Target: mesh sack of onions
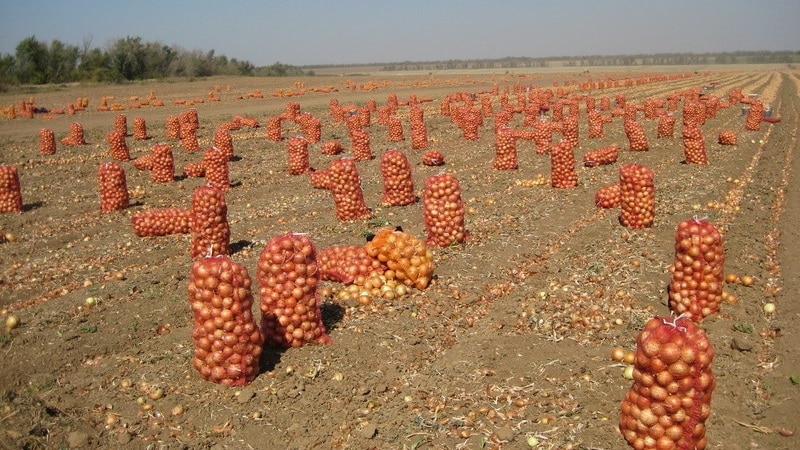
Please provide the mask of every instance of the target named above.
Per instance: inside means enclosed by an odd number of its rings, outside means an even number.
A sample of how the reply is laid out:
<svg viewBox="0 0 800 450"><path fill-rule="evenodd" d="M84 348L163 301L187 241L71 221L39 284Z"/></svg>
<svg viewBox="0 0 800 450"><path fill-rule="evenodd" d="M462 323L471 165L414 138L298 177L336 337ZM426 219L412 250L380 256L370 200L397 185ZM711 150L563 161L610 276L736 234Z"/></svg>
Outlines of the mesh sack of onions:
<svg viewBox="0 0 800 450"><path fill-rule="evenodd" d="M196 152L200 151L200 147L198 141L196 129L189 126L181 126L181 145L184 150L188 152Z"/></svg>
<svg viewBox="0 0 800 450"><path fill-rule="evenodd" d="M228 386L243 386L253 381L259 373L259 364L264 342L264 337L254 317L252 308L254 302L251 287L252 281L245 267L226 256L218 255L194 261L191 266L188 290L188 296L194 320L192 336L195 351L192 364L205 380Z"/></svg>
<svg viewBox="0 0 800 450"><path fill-rule="evenodd" d="M763 103L759 100L754 100L750 106L750 108L745 120L745 129L749 131L760 131L760 125L764 118L764 110Z"/></svg>
<svg viewBox="0 0 800 450"><path fill-rule="evenodd" d="M204 171L204 175L207 183L225 192L230 189L230 184L228 162L228 158L227 154L216 147L211 147L204 152L202 163Z"/></svg>
<svg viewBox="0 0 800 450"><path fill-rule="evenodd" d="M286 234L271 238L259 256L257 274L260 302L260 308L262 315L261 328L268 346L280 348L299 347L308 344L320 343L327 344L331 342L330 338L323 323L317 295L317 288L320 276L317 265L317 255L315 247L307 236L298 234Z"/></svg>
<svg viewBox="0 0 800 450"><path fill-rule="evenodd" d="M600 110L603 111L608 111L611 109L610 106L610 98L606 96L600 98Z"/></svg>
<svg viewBox="0 0 800 450"><path fill-rule="evenodd" d="M708 159L704 140L700 126L688 126L684 125L682 132L685 156L685 162L688 164L708 164Z"/></svg>
<svg viewBox="0 0 800 450"><path fill-rule="evenodd" d="M345 119L345 110L340 105L337 98L332 98L329 102L329 113L335 124L342 123Z"/></svg>
<svg viewBox="0 0 800 450"><path fill-rule="evenodd" d="M557 188L571 188L577 186L578 180L578 176L575 168L577 161L574 155L573 147L565 141L561 141L550 149L551 165L551 186Z"/></svg>
<svg viewBox="0 0 800 450"><path fill-rule="evenodd" d="M131 159L129 150L124 135L118 131L112 131L107 134L107 138L110 150L110 157L118 161L128 161Z"/></svg>
<svg viewBox="0 0 800 450"><path fill-rule="evenodd" d="M655 211L655 197L654 174L649 168L636 164L627 164L620 167L619 175L620 179L620 223L627 228L636 229L649 227L654 223Z"/></svg>
<svg viewBox="0 0 800 450"><path fill-rule="evenodd" d="M186 177L193 178L199 178L205 176L205 166L202 160L197 162L190 162L184 165L182 172Z"/></svg>
<svg viewBox="0 0 800 450"><path fill-rule="evenodd" d="M181 131L188 129L197 131L196 130L200 128L198 111L194 108L189 109L179 115L179 118L181 122Z"/></svg>
<svg viewBox="0 0 800 450"><path fill-rule="evenodd" d="M649 150L648 142L643 127L639 121L633 120L624 120L623 127L627 138L628 138L630 151L645 151Z"/></svg>
<svg viewBox="0 0 800 450"><path fill-rule="evenodd" d="M329 140L322 144L320 148L320 152L325 155L336 155L340 153L344 150L342 144L337 140Z"/></svg>
<svg viewBox="0 0 800 450"><path fill-rule="evenodd" d="M309 170L309 161L308 142L303 136L296 136L291 138L287 142L288 168L288 173L291 175L299 175L306 174Z"/></svg>
<svg viewBox="0 0 800 450"><path fill-rule="evenodd" d="M81 124L77 122L73 122L70 127L70 133L60 141L64 145L71 146L75 146L86 145L86 142L84 138L84 132L83 128Z"/></svg>
<svg viewBox="0 0 800 450"><path fill-rule="evenodd" d="M39 153L42 155L51 155L56 153L56 146L55 135L52 129L41 129L39 134L40 140Z"/></svg>
<svg viewBox="0 0 800 450"><path fill-rule="evenodd" d="M387 267L383 274L386 279L394 279L408 286L422 290L426 288L430 282L435 268L432 252L424 242L409 234L395 229L384 229L377 232L373 238L364 245L369 256Z"/></svg>
<svg viewBox="0 0 800 450"><path fill-rule="evenodd" d="M340 282L347 284L363 285L365 280L370 276L377 274L383 274L386 269L386 265L370 255L364 245L333 245L318 251L317 256L317 264L321 280Z"/></svg>
<svg viewBox="0 0 800 450"><path fill-rule="evenodd" d="M341 158L332 162L328 170L328 188L332 193L335 205L337 218L341 221L365 220L371 218L371 211L366 205L364 200L360 177L354 160L349 158Z"/></svg>
<svg viewBox="0 0 800 450"><path fill-rule="evenodd" d="M412 149L424 149L428 147L427 128L425 122L421 119L412 119L410 125L410 130L412 145Z"/></svg>
<svg viewBox="0 0 800 450"><path fill-rule="evenodd" d="M394 116L388 117L387 130L388 138L389 142L398 142L404 140L403 128L401 119Z"/></svg>
<svg viewBox="0 0 800 450"><path fill-rule="evenodd" d="M599 188L595 193L595 203L597 207L608 209L618 207L621 201L621 189L619 183L613 184Z"/></svg>
<svg viewBox="0 0 800 450"><path fill-rule="evenodd" d="M171 146L162 143L154 146L151 151L152 158L151 173L151 181L159 183L166 183L174 181L174 157L172 151Z"/></svg>
<svg viewBox="0 0 800 450"><path fill-rule="evenodd" d="M177 140L181 139L181 122L179 116L169 116L166 120L166 132L167 138Z"/></svg>
<svg viewBox="0 0 800 450"><path fill-rule="evenodd" d="M403 206L413 204L416 200L414 189L411 166L405 154L401 150L393 149L384 153L381 158L381 163L380 167L383 181L383 192L381 202L383 206Z"/></svg>
<svg viewBox="0 0 800 450"><path fill-rule="evenodd" d="M133 166L138 170L150 170L153 168L154 158L151 150L151 153L146 154L138 157L133 160Z"/></svg>
<svg viewBox="0 0 800 450"><path fill-rule="evenodd" d="M706 428L705 423L711 412L711 399L716 383L711 366L714 350L705 332L693 322L682 317L674 318L654 317L645 324L644 328L637 336L632 385L621 404L619 420L619 429L627 443L635 449L685 449L702 450L707 448Z"/></svg>
<svg viewBox="0 0 800 450"><path fill-rule="evenodd" d="M127 136L128 134L127 119L126 115L122 114L117 114L115 117L114 130L122 134L122 136Z"/></svg>
<svg viewBox="0 0 800 450"><path fill-rule="evenodd" d="M129 196L127 188L126 177L125 171L121 165L115 162L106 162L100 165L98 172L98 182L101 204L101 211L106 212L120 210L127 208L129 204Z"/></svg>
<svg viewBox="0 0 800 450"><path fill-rule="evenodd" d="M703 104L698 101L688 101L684 104L682 124L685 126L687 125L702 126L705 122L705 112L703 106Z"/></svg>
<svg viewBox="0 0 800 450"><path fill-rule="evenodd" d="M223 126L218 126L213 139L213 146L222 152L227 161L233 160L234 156L233 139L229 129Z"/></svg>
<svg viewBox="0 0 800 450"><path fill-rule="evenodd" d="M223 192L219 189L208 184L199 187L194 190L192 198L192 212L191 231L192 235L191 252L192 260L205 256L222 255L229 255L230 228L227 216L227 206Z"/></svg>
<svg viewBox="0 0 800 450"><path fill-rule="evenodd" d="M359 107L356 115L358 126L365 128L370 126L372 121L372 115L371 113L372 109L368 106ZM387 114L391 115L395 111L391 108L386 108Z"/></svg>
<svg viewBox="0 0 800 450"><path fill-rule="evenodd" d="M369 133L359 128L351 130L351 142L354 161L359 161L370 160L374 157L371 150Z"/></svg>
<svg viewBox="0 0 800 450"><path fill-rule="evenodd" d="M618 145L613 144L608 146L602 147L592 151L585 153L582 159L584 166L589 167L596 167L596 166L612 164L617 160L619 149Z"/></svg>
<svg viewBox="0 0 800 450"><path fill-rule="evenodd" d="M600 112L593 109L589 110L588 117L588 138L602 138L604 135L604 121Z"/></svg>
<svg viewBox="0 0 800 450"><path fill-rule="evenodd" d="M463 138L467 140L479 140L479 130L483 123L483 116L479 110L469 108L465 111L462 126Z"/></svg>
<svg viewBox="0 0 800 450"><path fill-rule="evenodd" d="M466 242L467 234L465 228L465 208L458 179L451 174L443 173L426 178L422 196L423 215L427 233L426 244L443 247Z"/></svg>
<svg viewBox="0 0 800 450"><path fill-rule="evenodd" d="M615 104L616 108L624 109L626 106L626 97L624 93L617 93L615 97Z"/></svg>
<svg viewBox="0 0 800 450"><path fill-rule="evenodd" d="M671 114L665 114L660 116L657 128L657 137L673 137L676 120L675 116Z"/></svg>
<svg viewBox="0 0 800 450"><path fill-rule="evenodd" d="M283 114L290 120L296 120L301 111L301 105L297 102L287 102L285 110Z"/></svg>
<svg viewBox="0 0 800 450"><path fill-rule="evenodd" d="M301 131L310 143L318 143L321 137L321 122L315 118L309 113L302 113L298 116L297 121L301 127Z"/></svg>
<svg viewBox="0 0 800 450"><path fill-rule="evenodd" d="M191 232L192 220L192 213L191 209L174 208L157 208L138 212L131 216L131 223L136 235L140 237L153 237L180 234L187 234Z"/></svg>
<svg viewBox="0 0 800 450"><path fill-rule="evenodd" d="M23 208L20 182L18 172L16 166L0 164L0 213L17 212L22 212Z"/></svg>
<svg viewBox="0 0 800 450"><path fill-rule="evenodd" d="M495 158L493 164L493 168L497 170L513 170L518 168L518 159L516 143L516 139L514 134L514 130L508 127L503 127L495 133Z"/></svg>
<svg viewBox="0 0 800 450"><path fill-rule="evenodd" d="M737 145L737 136L734 130L721 130L718 135L718 143L722 145Z"/></svg>
<svg viewBox="0 0 800 450"><path fill-rule="evenodd" d="M147 132L146 121L143 117L136 117L134 120L133 132L133 136L135 140L145 140L149 139Z"/></svg>
<svg viewBox="0 0 800 450"><path fill-rule="evenodd" d="M267 139L271 141L278 142L282 140L282 116L273 116L269 118L267 124Z"/></svg>
<svg viewBox="0 0 800 450"><path fill-rule="evenodd" d="M563 124L562 131L562 142L563 142L570 146L570 148L575 148L578 146L579 138L579 125L577 115L569 115L564 117L562 124Z"/></svg>
<svg viewBox="0 0 800 450"><path fill-rule="evenodd" d="M444 155L440 151L436 150L429 150L424 152L421 158L423 165L428 166L440 166L445 164Z"/></svg>
<svg viewBox="0 0 800 450"><path fill-rule="evenodd" d="M706 317L719 311L722 300L722 289L724 278L724 264L725 258L721 233L710 223L703 219L688 219L678 225L675 237L675 256L669 289L669 305L674 312L685 315L696 322L700 322Z"/></svg>
<svg viewBox="0 0 800 450"><path fill-rule="evenodd" d="M547 120L537 120L534 124L534 141L536 148L536 154L545 154L549 152L552 144L552 123Z"/></svg>

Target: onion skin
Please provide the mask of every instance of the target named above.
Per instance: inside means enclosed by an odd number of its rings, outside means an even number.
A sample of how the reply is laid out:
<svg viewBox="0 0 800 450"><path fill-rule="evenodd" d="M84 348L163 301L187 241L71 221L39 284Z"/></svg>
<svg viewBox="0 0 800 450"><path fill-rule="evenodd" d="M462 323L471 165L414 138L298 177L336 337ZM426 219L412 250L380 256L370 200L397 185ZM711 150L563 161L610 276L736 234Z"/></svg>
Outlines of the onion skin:
<svg viewBox="0 0 800 450"><path fill-rule="evenodd" d="M685 315L693 321L700 322L706 317L719 311L722 301L722 287L725 281L724 266L725 259L722 236L713 224L703 219L689 219L679 223L675 236L675 255L669 288L669 306L675 313Z"/></svg>
<svg viewBox="0 0 800 450"><path fill-rule="evenodd" d="M706 448L705 423L710 414L711 396L716 384L711 367L714 351L704 331L692 321L684 317L671 318L655 317L648 321L636 339L637 348L634 366L634 382L622 401L619 422L619 429L628 444L635 449L661 449L702 450Z"/></svg>
<svg viewBox="0 0 800 450"><path fill-rule="evenodd" d="M0 164L0 213L17 212L23 212L23 207L21 189L18 172L16 166Z"/></svg>
<svg viewBox="0 0 800 450"><path fill-rule="evenodd" d="M317 255L315 247L307 236L296 234L287 234L273 237L266 245L259 257L257 273L260 299L260 309L262 314L261 327L267 345L279 348L299 347L308 344L318 343L329 344L331 340L324 326L318 300L317 289L320 275L317 265Z"/></svg>
<svg viewBox="0 0 800 450"><path fill-rule="evenodd" d="M192 335L195 351L192 364L205 380L229 386L241 386L249 384L259 373L259 363L264 341L263 335L258 327L252 312L253 298L251 290L251 280L244 266L232 261L228 256L213 256L192 262L188 291L190 303L194 318L194 325Z"/></svg>

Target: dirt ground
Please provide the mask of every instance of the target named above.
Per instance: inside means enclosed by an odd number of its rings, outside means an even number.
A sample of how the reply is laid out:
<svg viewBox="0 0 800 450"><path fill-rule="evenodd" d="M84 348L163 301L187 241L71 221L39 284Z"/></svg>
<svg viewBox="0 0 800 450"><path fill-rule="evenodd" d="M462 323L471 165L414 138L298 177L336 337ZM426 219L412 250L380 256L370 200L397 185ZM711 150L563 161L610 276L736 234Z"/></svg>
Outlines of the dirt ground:
<svg viewBox="0 0 800 450"><path fill-rule="evenodd" d="M62 108L79 97L89 99L88 109L71 116L0 119L0 162L19 169L25 211L0 215L0 297L3 323L13 313L21 324L0 334L0 449L113 448L170 449L481 449L627 449L617 428L620 403L632 382L622 376L625 364L610 359L613 347L635 350L634 338L651 316L668 316L667 291L677 223L693 217L706 217L724 233L725 272L754 277L755 285L725 284L734 300L702 323L714 347L713 370L717 381L707 435L710 449L798 449L800 353L798 349L800 246L800 159L796 157L800 119L800 71L756 66L731 68L675 68L651 74L641 72L366 74L286 79L236 78L94 86L75 85L2 93L0 105L7 106L32 97L39 108ZM239 115L257 119L262 127L232 131L236 160L229 163L233 187L226 195L234 260L244 265L255 280L258 255L271 237L288 232L307 233L318 249L341 244L362 244L366 233L390 224L424 240L426 235L421 204L389 208L379 205L383 188L378 157L388 149L401 148L411 161L416 189L421 192L426 178L444 171L459 178L466 207L467 244L434 249L436 274L429 288L394 301L341 302L334 296L319 299L333 344L265 351L260 375L247 387L229 388L204 381L191 365L193 316L187 301L190 235L138 238L132 230L131 215L150 208L189 207L192 191L205 180L179 177L172 183L152 184L149 174L123 161L133 205L122 212L101 213L96 178L99 163L110 160L106 138L117 112L96 110L103 97L126 106L152 94L163 100L166 106L124 109L131 130L134 116L146 118L150 141L126 140L134 158L147 153L157 141L172 144L178 174L186 163L201 159L166 137L165 119L193 107L198 111L200 148L208 148L217 126ZM483 93L515 86L553 87L554 79L572 95L600 97L625 92L629 103L713 84L710 94L725 98L733 88L759 95L780 123L763 122L759 131L745 131L741 104L724 109L702 127L709 165L685 165L679 111L676 138L656 138L657 120L642 120L651 150L631 153L619 116L606 125L604 137L588 139L585 104L581 101L580 140L575 155L615 143L622 149L615 165L578 169L579 187L566 190L535 182L550 177L550 157L536 154L532 141L518 141L519 169L495 171L493 119L488 116L473 142L439 111L440 100L454 92ZM430 147L446 155L443 168L421 165L422 150L411 149L407 106L400 106L406 140L390 143L375 113L368 131L375 160L358 162L365 200L372 210L371 220L339 223L330 192L313 189L306 177L287 174L286 143L266 140L266 119L284 111L290 100L322 121L322 140L339 139L350 155L346 126L334 123L327 110L331 97L343 104L386 103L390 93L405 101L413 94L433 100L423 104ZM618 211L595 208L594 191L618 180L619 166L632 161L647 166L655 172L656 218L653 227L632 231L619 224ZM59 146L54 156L39 155L39 129L50 128L60 141L74 121L83 124L87 146ZM646 80L629 86L583 91L577 82L610 78ZM326 156L310 145L311 167L322 169L338 156ZM738 144L721 146L716 139L722 129L735 130ZM205 97L219 85L219 102L175 104ZM274 91L304 88L305 95L275 98ZM284 139L301 132L292 122L285 122ZM775 313L764 313L766 302L776 305ZM522 128L522 114L516 114L513 126ZM335 293L344 286L325 282Z"/></svg>

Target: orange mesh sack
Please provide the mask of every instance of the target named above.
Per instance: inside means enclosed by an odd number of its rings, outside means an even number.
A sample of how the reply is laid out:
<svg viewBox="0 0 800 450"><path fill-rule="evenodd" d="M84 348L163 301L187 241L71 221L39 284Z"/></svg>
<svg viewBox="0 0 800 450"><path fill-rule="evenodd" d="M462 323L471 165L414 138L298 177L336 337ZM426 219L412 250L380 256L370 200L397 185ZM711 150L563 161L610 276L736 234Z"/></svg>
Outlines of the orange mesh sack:
<svg viewBox="0 0 800 450"><path fill-rule="evenodd" d="M423 215L427 233L427 244L440 247L444 247L465 242L467 237L465 226L465 208L458 179L451 174L443 173L426 178L422 196Z"/></svg>
<svg viewBox="0 0 800 450"><path fill-rule="evenodd" d="M412 175L411 166L405 154L401 150L393 149L384 153L381 158L381 171L384 188L381 203L387 206L401 206L413 204L416 200Z"/></svg>
<svg viewBox="0 0 800 450"><path fill-rule="evenodd" d="M196 259L206 256L221 255L229 255L230 228L227 216L227 207L223 192L216 187L206 184L195 189L192 198L192 231L191 258Z"/></svg>
<svg viewBox="0 0 800 450"><path fill-rule="evenodd" d="M0 164L0 213L15 212L22 212L22 201L20 181L16 166Z"/></svg>
<svg viewBox="0 0 800 450"><path fill-rule="evenodd" d="M427 287L432 277L435 266L432 252L424 242L407 233L393 229L382 229L369 241L364 246L369 256L387 267L383 275L388 279L396 279L404 284L421 290Z"/></svg>
<svg viewBox="0 0 800 450"><path fill-rule="evenodd" d="M101 164L98 173L98 182L101 201L101 211L106 212L125 209L129 204L129 196L127 188L125 171L121 165L115 162L106 162Z"/></svg>
<svg viewBox="0 0 800 450"><path fill-rule="evenodd" d="M635 449L679 449L704 450L708 447L705 423L711 412L711 397L716 384L711 366L714 351L704 331L692 321L682 317L674 318L654 317L648 321L636 339L636 350L632 385L621 404L619 420L619 429L627 443Z"/></svg>

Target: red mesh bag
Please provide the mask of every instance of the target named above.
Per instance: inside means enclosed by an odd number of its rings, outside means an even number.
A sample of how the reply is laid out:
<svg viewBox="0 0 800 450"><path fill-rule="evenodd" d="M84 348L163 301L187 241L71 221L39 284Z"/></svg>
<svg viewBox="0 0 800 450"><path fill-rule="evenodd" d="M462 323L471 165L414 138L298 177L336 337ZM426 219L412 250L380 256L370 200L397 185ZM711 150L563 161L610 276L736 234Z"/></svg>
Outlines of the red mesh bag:
<svg viewBox="0 0 800 450"><path fill-rule="evenodd" d="M71 146L75 146L86 145L86 142L84 138L84 132L83 128L81 124L77 122L73 122L70 127L70 131L69 135L62 139L61 142L64 145Z"/></svg>
<svg viewBox="0 0 800 450"><path fill-rule="evenodd" d="M386 206L403 206L413 204L416 200L414 189L411 166L405 154L399 150L393 149L384 153L381 158L381 171L384 188L381 203Z"/></svg>
<svg viewBox="0 0 800 450"><path fill-rule="evenodd" d="M465 227L465 209L458 180L451 174L443 173L426 178L422 196L423 215L427 233L426 244L443 247L466 242L467 234Z"/></svg>
<svg viewBox="0 0 800 450"><path fill-rule="evenodd" d="M571 148L577 148L579 141L579 126L577 116L577 114L573 115L571 114L564 117L562 129L562 142L566 143Z"/></svg>
<svg viewBox="0 0 800 450"><path fill-rule="evenodd" d="M649 146L647 140L643 127L640 122L633 120L624 120L623 126L626 136L629 141L629 147L630 151L645 151L649 150Z"/></svg>
<svg viewBox="0 0 800 450"><path fill-rule="evenodd" d="M213 146L221 151L227 161L233 160L234 156L233 139L229 129L223 126L219 126L215 133L213 141Z"/></svg>
<svg viewBox="0 0 800 450"><path fill-rule="evenodd" d="M598 189L595 193L595 203L597 207L608 209L618 207L621 201L621 189L619 183L615 183Z"/></svg>
<svg viewBox="0 0 800 450"><path fill-rule="evenodd" d="M620 214L619 219L621 224L628 228L636 229L649 227L654 223L655 209L655 198L654 175L650 169L638 164L627 164L620 167Z"/></svg>
<svg viewBox="0 0 800 450"><path fill-rule="evenodd" d="M538 120L534 122L534 141L536 148L536 154L545 154L549 152L552 145L552 124L547 120Z"/></svg>
<svg viewBox="0 0 800 450"><path fill-rule="evenodd" d="M117 114L115 117L114 130L120 133L124 137L128 135L127 118L124 114Z"/></svg>
<svg viewBox="0 0 800 450"><path fill-rule="evenodd" d="M106 212L125 209L129 204L129 196L127 188L125 171L121 165L115 162L106 162L100 165L98 172L98 181L101 203L101 211Z"/></svg>
<svg viewBox="0 0 800 450"><path fill-rule="evenodd" d="M718 143L722 145L737 145L737 136L734 130L721 130L718 135Z"/></svg>
<svg viewBox="0 0 800 450"><path fill-rule="evenodd" d="M268 119L267 126L267 139L271 141L278 142L282 140L282 116L273 116Z"/></svg>
<svg viewBox="0 0 800 450"><path fill-rule="evenodd" d="M309 181L313 188L318 189L330 189L330 170L319 170L309 169Z"/></svg>
<svg viewBox="0 0 800 450"><path fill-rule="evenodd" d="M23 208L20 182L18 172L16 166L0 164L0 213L17 212L22 212Z"/></svg>
<svg viewBox="0 0 800 450"><path fill-rule="evenodd" d="M685 155L685 162L688 164L708 164L708 160L703 135L699 126L690 126L684 125L682 133Z"/></svg>
<svg viewBox="0 0 800 450"><path fill-rule="evenodd" d="M171 147L166 144L157 144L152 149L151 153L152 157L151 174L151 181L159 183L166 183L174 181L174 159Z"/></svg>
<svg viewBox="0 0 800 450"><path fill-rule="evenodd" d="M657 128L657 137L673 137L676 120L675 116L671 114L667 114L660 116L659 121Z"/></svg>
<svg viewBox="0 0 800 450"><path fill-rule="evenodd" d="M107 138L110 150L110 157L118 161L128 161L131 159L129 150L124 135L118 131L112 131L107 134Z"/></svg>
<svg viewBox="0 0 800 450"><path fill-rule="evenodd" d="M138 212L131 216L131 223L136 235L140 237L151 237L164 236L178 234L187 234L191 232L192 220L192 211L189 209L175 208L157 208Z"/></svg>
<svg viewBox="0 0 800 450"><path fill-rule="evenodd" d="M578 176L575 167L577 162L571 145L563 140L551 148L550 152L551 162L551 185L556 188L569 188L577 186L578 180Z"/></svg>
<svg viewBox="0 0 800 450"><path fill-rule="evenodd" d="M308 142L303 136L296 136L291 138L287 142L288 166L288 173L291 175L300 175L308 173L309 169L309 161Z"/></svg>
<svg viewBox="0 0 800 450"><path fill-rule="evenodd" d="M190 126L182 125L181 128L181 144L184 150L188 152L196 152L200 151L199 143L198 141L196 129Z"/></svg>
<svg viewBox="0 0 800 450"><path fill-rule="evenodd" d="M436 150L429 150L422 154L421 158L423 165L428 166L440 166L445 164L444 155L440 151Z"/></svg>
<svg viewBox="0 0 800 450"><path fill-rule="evenodd" d="M136 117L134 120L134 129L133 136L135 140L145 140L149 139L147 132L146 121L143 117Z"/></svg>
<svg viewBox="0 0 800 450"><path fill-rule="evenodd" d="M192 198L192 215L191 228L192 232L191 257L195 259L206 256L229 255L230 229L227 217L227 207L223 192L217 188L209 185L204 185L195 189Z"/></svg>
<svg viewBox="0 0 800 450"><path fill-rule="evenodd" d="M320 274L317 265L317 255L315 247L307 236L298 234L286 234L271 238L259 256L257 274L262 317L261 328L267 345L279 348L298 347L313 343L329 344L331 340L323 323L317 295L317 288Z"/></svg>
<svg viewBox="0 0 800 450"><path fill-rule="evenodd" d="M613 164L617 160L619 149L619 147L615 144L607 146L585 153L582 160L585 167L595 167L601 165Z"/></svg>
<svg viewBox="0 0 800 450"><path fill-rule="evenodd" d="M402 122L398 117L393 116L389 117L387 126L388 140L390 142L399 142L404 140L404 136Z"/></svg>
<svg viewBox="0 0 800 450"><path fill-rule="evenodd" d="M711 367L714 351L704 331L692 321L682 317L674 318L655 317L649 320L636 338L636 349L632 385L621 404L619 420L619 429L627 443L635 449L680 449L703 450L707 448L705 420L710 416L711 397L716 384Z"/></svg>
<svg viewBox="0 0 800 450"><path fill-rule="evenodd" d="M412 116L410 124L410 130L412 145L412 149L422 149L427 148L428 144L427 132L427 128L423 119L423 113L421 108L416 107L412 109Z"/></svg>
<svg viewBox="0 0 800 450"><path fill-rule="evenodd" d="M205 166L202 160L198 162L190 162L183 166L183 173L186 177L195 178L205 177Z"/></svg>
<svg viewBox="0 0 800 450"><path fill-rule="evenodd" d="M495 156L493 168L499 170L513 170L518 168L518 160L515 135L512 129L507 127L503 127L495 133Z"/></svg>
<svg viewBox="0 0 800 450"><path fill-rule="evenodd" d="M335 245L320 250L317 255L317 262L321 280L334 281L350 284L363 285L365 280L371 275L384 273L387 266L376 258L369 255L365 246L355 245Z"/></svg>
<svg viewBox="0 0 800 450"><path fill-rule="evenodd" d="M42 155L51 155L56 153L56 145L55 136L53 130L49 129L40 129L40 140L39 153Z"/></svg>
<svg viewBox="0 0 800 450"><path fill-rule="evenodd" d="M342 152L343 148L340 142L336 140L329 140L322 144L320 148L320 153L327 155L336 155Z"/></svg>
<svg viewBox="0 0 800 450"><path fill-rule="evenodd" d="M320 141L321 137L321 122L308 113L303 113L298 120L301 126L302 132L310 143L316 143Z"/></svg>
<svg viewBox="0 0 800 450"><path fill-rule="evenodd" d="M751 103L750 108L746 117L745 124L745 129L749 131L760 131L760 125L764 118L764 109L763 104L760 100L756 100Z"/></svg>
<svg viewBox="0 0 800 450"><path fill-rule="evenodd" d="M216 147L211 147L204 152L202 163L204 175L207 183L225 192L230 189L230 184L228 162L228 155Z"/></svg>
<svg viewBox="0 0 800 450"><path fill-rule="evenodd" d="M373 160L373 156L370 145L370 137L368 133L360 128L352 129L351 136L352 150L355 161Z"/></svg>
<svg viewBox="0 0 800 450"><path fill-rule="evenodd" d="M353 159L347 158L341 158L332 162L328 170L328 185L333 197L336 209L336 215L339 221L366 220L371 217L371 212L364 202L363 191L361 187L361 180L357 168Z"/></svg>
<svg viewBox="0 0 800 450"><path fill-rule="evenodd" d="M672 310L687 317L696 322L700 322L706 317L719 311L722 300L722 289L724 278L724 264L725 258L722 237L718 230L709 222L703 219L690 219L679 223L675 237L675 256L669 289L669 304Z"/></svg>
<svg viewBox="0 0 800 450"><path fill-rule="evenodd" d="M426 288L430 282L435 268L432 252L424 242L409 234L395 229L382 229L377 232L371 240L366 243L364 247L368 255L380 264L385 265L387 269L382 273L386 279L394 279L408 286L422 290Z"/></svg>
<svg viewBox="0 0 800 450"><path fill-rule="evenodd" d="M181 139L181 124L179 116L169 116L166 120L166 133L168 138L177 140Z"/></svg>
<svg viewBox="0 0 800 450"><path fill-rule="evenodd" d="M226 256L217 255L209 258L205 258L192 262L188 290L188 298L194 318L192 337L195 352L191 363L204 379L227 386L243 386L253 381L259 373L260 361L264 339L252 312L253 300L251 279L245 267Z"/></svg>
<svg viewBox="0 0 800 450"><path fill-rule="evenodd" d="M588 126L589 130L588 133L589 138L602 138L604 135L604 121L601 113L593 109L588 111Z"/></svg>

